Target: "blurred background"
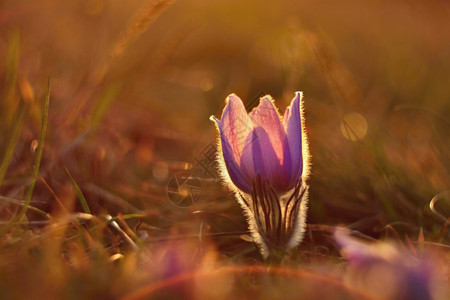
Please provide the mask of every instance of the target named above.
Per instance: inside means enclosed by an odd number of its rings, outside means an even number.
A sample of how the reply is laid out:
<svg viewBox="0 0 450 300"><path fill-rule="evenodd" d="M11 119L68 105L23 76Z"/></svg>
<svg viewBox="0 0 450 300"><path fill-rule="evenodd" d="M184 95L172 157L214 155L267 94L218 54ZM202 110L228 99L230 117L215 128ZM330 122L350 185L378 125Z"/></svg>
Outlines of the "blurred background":
<svg viewBox="0 0 450 300"><path fill-rule="evenodd" d="M90 297L115 298L155 280L214 264L263 264L258 252L247 236L246 220L232 194L221 186L213 159L216 131L208 116L220 116L228 93L240 95L249 110L258 104L259 96L272 95L282 113L297 91L304 91L306 123L312 158L308 221L312 225L290 262L314 268L324 264L335 273L341 261L330 235L332 226L343 225L370 238L389 238L412 249L418 240L446 249L450 238L447 226L450 209L450 75L450 5L445 1L328 1L252 1L222 0L211 1L27 0L1 0L0 5L0 155L1 281L12 298L25 292L18 287L28 281L30 291L56 297L80 294ZM39 143L48 82L50 80L50 97L45 144ZM208 299L226 295L230 290L220 286L216 295L205 294ZM238 280L225 274L221 281L231 285ZM192 284L177 291L185 296L188 291ZM34 280L38 274L45 274L43 282ZM280 282L268 294L279 292ZM41 163L34 175L36 161ZM97 280L95 285L82 285Z"/></svg>

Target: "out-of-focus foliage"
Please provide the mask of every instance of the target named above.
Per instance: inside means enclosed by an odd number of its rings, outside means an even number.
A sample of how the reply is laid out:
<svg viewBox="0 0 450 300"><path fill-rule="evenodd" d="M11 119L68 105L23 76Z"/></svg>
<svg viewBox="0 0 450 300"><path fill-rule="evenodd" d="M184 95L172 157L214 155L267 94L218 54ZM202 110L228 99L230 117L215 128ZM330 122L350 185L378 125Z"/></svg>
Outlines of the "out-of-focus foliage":
<svg viewBox="0 0 450 300"><path fill-rule="evenodd" d="M333 295L359 299L371 296L341 280L344 267L330 235L332 226L344 224L357 234L378 239L395 239L400 246L413 250L418 258L430 251L435 257L433 286L436 296L445 298L444 278L448 278L450 184L450 59L450 5L445 1L330 1L253 1L221 0L209 1L5 0L0 2L0 286L2 299L32 298L118 298L126 295L145 296L158 291L158 298L182 296L209 299L299 297L321 298ZM209 146L214 140L214 126L208 119L211 114L220 115L225 97L233 92L248 100L249 110L261 95L271 94L283 110L298 89L305 93L306 121L312 157L309 226L304 243L284 262L284 268L267 270L256 249L248 239L245 220L232 196L219 185ZM43 123L48 79L51 83L48 121Z"/></svg>

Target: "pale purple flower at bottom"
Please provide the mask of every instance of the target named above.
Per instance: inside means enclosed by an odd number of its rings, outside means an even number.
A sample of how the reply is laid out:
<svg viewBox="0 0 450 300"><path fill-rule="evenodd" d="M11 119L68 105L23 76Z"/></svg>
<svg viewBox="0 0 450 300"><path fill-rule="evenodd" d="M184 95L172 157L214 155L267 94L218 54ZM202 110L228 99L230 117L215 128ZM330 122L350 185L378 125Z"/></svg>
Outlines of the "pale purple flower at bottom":
<svg viewBox="0 0 450 300"><path fill-rule="evenodd" d="M421 260L406 251L401 251L392 244L379 242L371 244L365 243L352 237L347 230L343 228L339 228L335 233L334 238L340 248L341 255L347 260L350 267L351 285L358 285L368 293L373 295L378 299L399 299L424 300L433 299L431 291L432 268L430 263L425 260Z"/></svg>

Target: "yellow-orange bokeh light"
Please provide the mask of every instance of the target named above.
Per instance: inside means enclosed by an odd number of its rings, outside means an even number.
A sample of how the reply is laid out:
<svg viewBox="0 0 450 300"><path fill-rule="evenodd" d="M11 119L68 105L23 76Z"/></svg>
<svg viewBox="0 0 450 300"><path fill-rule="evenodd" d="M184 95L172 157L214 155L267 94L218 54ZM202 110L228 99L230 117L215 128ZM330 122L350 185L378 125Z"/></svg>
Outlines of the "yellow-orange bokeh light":
<svg viewBox="0 0 450 300"><path fill-rule="evenodd" d="M367 133L368 125L366 119L360 114L356 112L352 112L345 115L342 120L340 126L341 131L343 135L347 140L352 141L357 141L363 139Z"/></svg>

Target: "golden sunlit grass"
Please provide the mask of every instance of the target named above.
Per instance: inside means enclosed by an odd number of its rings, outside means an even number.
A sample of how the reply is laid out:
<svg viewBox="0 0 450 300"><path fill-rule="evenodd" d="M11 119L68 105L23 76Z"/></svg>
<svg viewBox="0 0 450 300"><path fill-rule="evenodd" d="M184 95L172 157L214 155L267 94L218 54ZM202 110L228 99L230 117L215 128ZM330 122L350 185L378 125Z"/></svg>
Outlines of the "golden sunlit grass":
<svg viewBox="0 0 450 300"><path fill-rule="evenodd" d="M429 264L432 294L437 299L448 298L450 151L450 89L450 40L444 37L450 28L450 6L442 1L315 1L303 1L284 3L240 1L93 0L89 1L11 0L0 3L0 299L155 299L178 298L215 299L339 298L346 299L376 298L376 278L390 278L382 267L364 275L347 266L332 237L336 225L348 227L353 235L367 241L385 241ZM280 108L285 108L296 90L304 91L306 124L312 154L308 222L304 242L279 265L264 262L251 240L240 207L219 182L215 162L208 160L208 145L215 143L214 127L207 117L220 114L226 94L237 93L253 107L261 94L272 94Z"/></svg>

